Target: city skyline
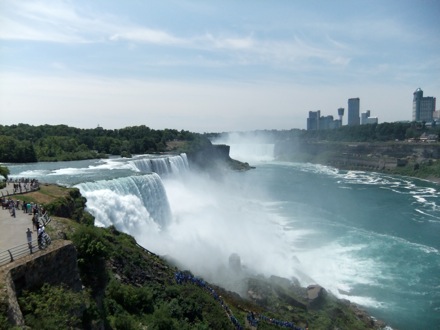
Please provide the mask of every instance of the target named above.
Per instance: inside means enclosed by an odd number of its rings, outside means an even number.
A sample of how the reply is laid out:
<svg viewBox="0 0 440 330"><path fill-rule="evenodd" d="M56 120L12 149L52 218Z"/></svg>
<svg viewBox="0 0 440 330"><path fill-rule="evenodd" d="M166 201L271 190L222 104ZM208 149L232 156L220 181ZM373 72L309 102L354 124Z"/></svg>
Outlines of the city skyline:
<svg viewBox="0 0 440 330"><path fill-rule="evenodd" d="M412 117L411 121L424 122L429 123L440 120L440 110L436 110L436 97L423 95L423 91L419 86L413 94L412 113ZM336 128L340 127L344 125L343 117L345 108L341 107L337 109L338 119L334 119L333 113L321 116L321 110L309 111L306 128L308 130ZM346 125L351 126L369 124L375 124L379 123L379 117L371 117L371 110L369 109L361 112L360 102L360 98L348 98L347 119Z"/></svg>
<svg viewBox="0 0 440 330"><path fill-rule="evenodd" d="M82 128L102 127L108 129L145 125L155 129L173 128L201 132L243 131L248 130L305 128L304 109L321 109L322 113L334 113L351 94L362 99L362 108L379 115L381 122L412 120L412 94L419 85L430 95L437 95L440 90L440 19L440 2L433 0L347 1L249 1L196 2L187 0L173 1L122 2L113 0L79 1L61 1L0 0L0 110L11 115L2 116L1 125L24 123L33 125L62 124Z"/></svg>

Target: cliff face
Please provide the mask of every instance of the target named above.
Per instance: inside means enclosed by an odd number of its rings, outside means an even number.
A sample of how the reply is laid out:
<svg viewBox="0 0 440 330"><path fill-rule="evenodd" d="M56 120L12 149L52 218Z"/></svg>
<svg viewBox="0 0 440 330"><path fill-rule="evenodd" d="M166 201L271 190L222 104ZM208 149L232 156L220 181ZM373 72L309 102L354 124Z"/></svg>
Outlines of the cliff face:
<svg viewBox="0 0 440 330"><path fill-rule="evenodd" d="M218 161L222 162L226 162L230 159L229 155L230 147L226 145L210 145L205 147L194 152L188 153L188 159L190 163L200 167L201 168L205 168L213 165Z"/></svg>
<svg viewBox="0 0 440 330"><path fill-rule="evenodd" d="M440 160L440 144L398 142L366 143L319 142L291 143L284 142L277 145L276 152L278 157L283 159L316 162L330 165L341 168L350 168L370 170L389 170L408 165L413 165Z"/></svg>
<svg viewBox="0 0 440 330"><path fill-rule="evenodd" d="M196 151L187 154L188 160L191 166L204 170L207 170L211 172L216 171L222 171L226 169L241 170L247 170L251 169L248 163L240 162L231 158L229 154L230 152L230 146L221 144L223 145L210 145Z"/></svg>
<svg viewBox="0 0 440 330"><path fill-rule="evenodd" d="M24 320L18 304L17 298L22 294L23 290L30 290L41 287L45 283L52 285L58 285L63 284L75 291L80 291L82 286L77 265L77 253L73 244L69 241L57 240L47 250L37 252L31 255L21 258L5 267L0 281L4 283L5 290L0 293L5 296L9 306L8 313L8 318L11 324L20 326L24 325Z"/></svg>

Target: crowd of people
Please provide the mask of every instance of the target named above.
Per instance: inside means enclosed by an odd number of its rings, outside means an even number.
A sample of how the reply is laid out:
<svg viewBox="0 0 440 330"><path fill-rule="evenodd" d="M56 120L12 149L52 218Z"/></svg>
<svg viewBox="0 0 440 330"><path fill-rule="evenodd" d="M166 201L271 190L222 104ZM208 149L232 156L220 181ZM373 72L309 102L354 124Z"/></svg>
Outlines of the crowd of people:
<svg viewBox="0 0 440 330"><path fill-rule="evenodd" d="M11 196L14 194L19 194L35 190L39 188L39 184L38 180L34 179L20 178L22 179L11 179L7 180L7 184L12 184L14 188L12 195L7 192L6 197L2 191L1 194L0 201L3 210L7 209L12 217L16 218L16 212L21 210L26 214L32 215L32 227L37 233L38 243L40 247L50 244L50 238L45 232L45 227L50 220L51 220L43 206L41 205L23 200L13 200ZM32 232L29 228L26 233L28 242L30 241ZM30 243L30 248L32 253L31 245Z"/></svg>
<svg viewBox="0 0 440 330"><path fill-rule="evenodd" d="M244 328L233 314L229 307L225 303L221 296L217 294L217 292L202 279L194 276L188 272L176 272L175 277L176 283L180 284L184 284L189 283L196 285L204 289L210 293L216 301L218 301L229 317L231 321L237 330L245 329ZM281 327L297 330L308 330L297 326L292 322L279 320L265 316L261 314L257 314L253 312L249 312L247 315L247 321L252 327L257 328L259 322L264 322Z"/></svg>
<svg viewBox="0 0 440 330"><path fill-rule="evenodd" d="M36 230L39 218L47 218L47 213L43 206L35 203L17 200L13 200L9 195L9 197L1 196L0 201L2 205L2 210L8 209L11 216L16 218L16 211L21 209L24 213L28 214L32 214L32 221Z"/></svg>
<svg viewBox="0 0 440 330"><path fill-rule="evenodd" d="M294 322L279 320L272 318L266 316L262 314L258 314L258 315L252 312L248 313L247 317L248 323L255 327L257 327L259 322L264 322L278 326L290 329L299 330L304 330L304 329L295 325Z"/></svg>
<svg viewBox="0 0 440 330"><path fill-rule="evenodd" d="M39 180L35 179L24 178L14 179L11 178L6 181L7 184L13 185L13 194L23 193L31 191L36 190L39 188Z"/></svg>

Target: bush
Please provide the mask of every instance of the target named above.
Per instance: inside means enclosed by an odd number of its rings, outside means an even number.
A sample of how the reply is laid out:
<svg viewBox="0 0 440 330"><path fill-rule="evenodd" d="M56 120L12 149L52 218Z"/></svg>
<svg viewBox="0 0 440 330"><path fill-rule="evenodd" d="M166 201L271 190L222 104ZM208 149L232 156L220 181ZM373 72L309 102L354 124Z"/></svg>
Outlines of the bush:
<svg viewBox="0 0 440 330"><path fill-rule="evenodd" d="M78 265L81 272L83 284L91 286L94 291L104 287L107 281L107 276L105 266L105 259L107 258L109 249L103 235L103 229L90 226L81 226L74 233L71 238L78 251Z"/></svg>
<svg viewBox="0 0 440 330"><path fill-rule="evenodd" d="M85 293L81 292L74 292L62 286L51 286L44 284L42 288L34 292L24 291L22 297L19 298L19 303L25 319L26 324L35 329L62 329L83 328L82 319L83 314L87 307L85 303L89 300Z"/></svg>
<svg viewBox="0 0 440 330"><path fill-rule="evenodd" d="M125 310L131 314L151 313L154 311L153 294L148 288L144 287L140 288L134 287L130 285L123 284L113 279L109 284L106 289L106 297L113 300Z"/></svg>

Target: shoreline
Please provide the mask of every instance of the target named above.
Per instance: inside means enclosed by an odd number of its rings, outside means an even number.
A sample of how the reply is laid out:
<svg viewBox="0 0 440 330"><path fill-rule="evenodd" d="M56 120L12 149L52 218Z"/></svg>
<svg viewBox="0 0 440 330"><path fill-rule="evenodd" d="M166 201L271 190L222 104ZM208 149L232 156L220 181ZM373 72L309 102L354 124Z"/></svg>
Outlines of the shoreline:
<svg viewBox="0 0 440 330"><path fill-rule="evenodd" d="M338 170L343 171L360 171L370 173L377 173L396 176L401 177L405 177L418 180L429 182L438 185L440 185L440 177L431 176L425 177L420 177L402 174L396 173L394 173L391 171L371 170L359 167L349 167L337 166L333 164L326 163L320 162L314 162L310 161L306 162L300 161L295 161L291 160L294 162L303 163L308 163L315 164L332 167ZM284 160L279 160L282 161L286 161Z"/></svg>

